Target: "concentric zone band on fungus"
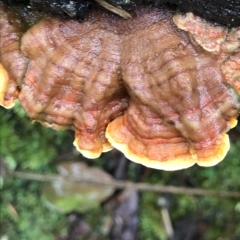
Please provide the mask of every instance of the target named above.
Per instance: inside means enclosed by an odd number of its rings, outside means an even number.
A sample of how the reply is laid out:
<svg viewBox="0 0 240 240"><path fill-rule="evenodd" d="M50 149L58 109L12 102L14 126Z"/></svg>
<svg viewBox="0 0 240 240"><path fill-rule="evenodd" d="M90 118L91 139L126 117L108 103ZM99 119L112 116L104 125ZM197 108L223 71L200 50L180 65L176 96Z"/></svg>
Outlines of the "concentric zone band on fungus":
<svg viewBox="0 0 240 240"><path fill-rule="evenodd" d="M20 91L19 100L30 118L56 130L69 128L75 130L75 139L74 144L81 153L89 158L98 158L102 152L111 150L112 146L119 149L131 160L157 169L176 170L189 167L196 163L202 166L213 166L224 158L229 148L228 130L236 125L236 119L239 113L240 39L240 28L228 29L210 24L201 19L190 14L174 16L174 22L172 21L173 13L165 7L157 8L150 6L141 7L132 12L132 19L125 20L97 9L90 12L82 23L72 20L64 20L48 16L33 26L25 33L21 32L21 27L15 22L17 17L0 5L1 20L0 91L1 104L6 107L10 107Z"/></svg>

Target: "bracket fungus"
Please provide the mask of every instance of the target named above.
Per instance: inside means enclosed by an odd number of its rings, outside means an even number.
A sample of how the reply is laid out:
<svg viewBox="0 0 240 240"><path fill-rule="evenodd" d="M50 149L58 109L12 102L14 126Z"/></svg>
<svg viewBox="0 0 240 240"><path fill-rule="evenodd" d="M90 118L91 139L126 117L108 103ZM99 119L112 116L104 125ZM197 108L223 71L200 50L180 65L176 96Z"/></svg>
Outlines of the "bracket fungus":
<svg viewBox="0 0 240 240"><path fill-rule="evenodd" d="M184 15L174 12L166 7L142 6L132 10L130 19L125 19L97 8L90 11L80 23L73 19L63 19L51 16L46 16L23 33L21 22L1 3L0 8L1 19L0 60L0 104L6 107L12 106L14 98L18 98L30 118L40 122L44 125L58 130L70 128L75 131L75 147L87 158L98 158L102 152L108 151L115 147L125 154L130 160L156 169L175 170L186 168L196 163L202 166L213 166L224 158L229 148L228 130L236 125L240 107L240 27L228 28L210 23L190 13Z"/></svg>

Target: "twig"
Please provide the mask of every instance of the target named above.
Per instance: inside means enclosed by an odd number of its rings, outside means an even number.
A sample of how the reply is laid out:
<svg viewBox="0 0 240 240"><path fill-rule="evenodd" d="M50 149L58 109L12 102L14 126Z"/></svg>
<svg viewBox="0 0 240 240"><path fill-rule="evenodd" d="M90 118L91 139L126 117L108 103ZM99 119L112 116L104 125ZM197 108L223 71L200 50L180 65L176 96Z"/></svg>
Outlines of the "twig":
<svg viewBox="0 0 240 240"><path fill-rule="evenodd" d="M126 11L119 6L114 6L110 4L103 0L95 0L95 2L96 2L103 7L112 12L126 19L131 18L131 15Z"/></svg>
<svg viewBox="0 0 240 240"><path fill-rule="evenodd" d="M167 237L168 237L168 240L169 240L173 239L174 233L174 231L171 219L167 205L168 205L167 203L167 199L164 197L160 197L158 200L158 206L159 204L161 208L161 212L163 223Z"/></svg>
<svg viewBox="0 0 240 240"><path fill-rule="evenodd" d="M197 195L206 196L206 195L226 197L233 198L240 198L240 192L228 191L208 190L196 188L177 187L173 186L165 186L155 185L144 183L135 183L127 181L121 181L113 180L109 182L104 181L100 182L93 179L91 180L87 180L80 177L62 177L61 175L53 174L41 174L31 173L25 172L16 171L8 173L7 177L11 176L17 178L32 180L43 181L43 182L50 181L60 181L81 182L81 184L96 185L107 187L113 187L117 189L121 189L128 188L139 191L145 191L160 192L176 194L180 194Z"/></svg>
<svg viewBox="0 0 240 240"><path fill-rule="evenodd" d="M172 239L174 235L174 232L170 216L168 209L166 207L162 207L161 209L161 213L163 221L163 222L165 229L168 239Z"/></svg>

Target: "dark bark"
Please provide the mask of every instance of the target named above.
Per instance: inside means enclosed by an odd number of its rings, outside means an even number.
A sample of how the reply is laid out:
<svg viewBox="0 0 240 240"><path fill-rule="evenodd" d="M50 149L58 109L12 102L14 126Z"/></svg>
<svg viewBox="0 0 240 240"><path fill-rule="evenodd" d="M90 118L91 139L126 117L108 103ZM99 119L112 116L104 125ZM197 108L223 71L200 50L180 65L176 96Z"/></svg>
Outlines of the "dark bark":
<svg viewBox="0 0 240 240"><path fill-rule="evenodd" d="M183 12L191 12L202 17L206 19L229 27L233 27L240 26L240 0L177 0L128 0L130 1L122 0L106 0L110 3L114 5L121 6L128 10L132 8L137 7L143 3L148 3L160 6L163 4L168 3L170 4L177 9ZM1 0L4 2L11 5L16 4L27 4L33 8L41 11L50 12L58 15L62 17L72 17L76 18L80 21L83 20L84 16L90 9L92 5L96 4L94 0L75 0L71 1L67 0Z"/></svg>
<svg viewBox="0 0 240 240"><path fill-rule="evenodd" d="M238 0L210 0L212 1L206 0L175 0L173 1L179 2L178 6L180 10L184 11L185 12L189 12L189 11L199 15L208 20L214 21L224 25L231 26L240 26L240 1Z"/></svg>
<svg viewBox="0 0 240 240"><path fill-rule="evenodd" d="M128 1L120 0L109 0L111 3L127 7L139 6L142 2L146 2L153 3L159 6L165 3L169 3L177 6L180 11L187 12L192 12L208 20L221 24L228 26L240 26L240 0L183 0L132 0Z"/></svg>

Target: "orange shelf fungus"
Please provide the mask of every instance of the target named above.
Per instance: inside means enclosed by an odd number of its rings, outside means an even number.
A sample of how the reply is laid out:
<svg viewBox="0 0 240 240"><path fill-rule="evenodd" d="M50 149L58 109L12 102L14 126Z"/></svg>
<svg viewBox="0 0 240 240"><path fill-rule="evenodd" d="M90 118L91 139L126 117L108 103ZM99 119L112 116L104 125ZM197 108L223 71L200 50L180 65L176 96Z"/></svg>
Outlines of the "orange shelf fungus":
<svg viewBox="0 0 240 240"><path fill-rule="evenodd" d="M6 96L7 88L8 90L9 77L7 72L4 67L3 67L1 63L0 66L0 105L6 108L10 108L13 107L14 103L14 102L10 100L10 101L7 100L5 96Z"/></svg>
<svg viewBox="0 0 240 240"><path fill-rule="evenodd" d="M30 117L35 120L39 121L45 125L58 129L70 128L75 130L75 139L74 144L81 153L88 158L96 158L100 156L102 152L112 149L105 136L105 130L108 123L113 119L122 114L126 109L128 105L128 98L123 82L119 80L119 72L120 58L118 42L119 38L112 28L107 26L109 19L100 12L97 12L82 24L72 20L60 20L56 18L46 18L28 30L22 38L21 50L29 60L29 65L24 80L19 98L20 101ZM98 21L94 20L98 17Z"/></svg>
<svg viewBox="0 0 240 240"><path fill-rule="evenodd" d="M19 17L13 12L6 9L0 1L0 64L0 105L6 108L11 108L14 104L15 99L18 97L19 91L19 87L21 86L23 77L26 70L27 64L27 59L25 58L20 50L20 40L23 33L23 28L19 21Z"/></svg>
<svg viewBox="0 0 240 240"><path fill-rule="evenodd" d="M98 9L92 10L81 23L74 20L68 20L55 17L46 17L26 31L22 36L18 28L8 28L9 15L2 7L4 36L10 31L14 35L13 52L7 50L6 44L1 46L1 50L0 87L0 101L4 104L5 92L9 90L8 79L14 79L15 88L20 89L19 100L30 118L57 130L69 128L75 131L74 145L87 158L98 158L102 152L108 151L115 147L125 154L130 160L156 169L175 170L186 168L196 163L201 166L213 166L224 158L230 146L227 131L236 125L240 107L240 32L239 28L229 29L211 24L190 14L173 16L173 12L165 7L159 8L145 6L131 12L132 19L124 19Z"/></svg>

